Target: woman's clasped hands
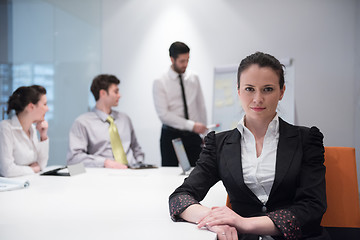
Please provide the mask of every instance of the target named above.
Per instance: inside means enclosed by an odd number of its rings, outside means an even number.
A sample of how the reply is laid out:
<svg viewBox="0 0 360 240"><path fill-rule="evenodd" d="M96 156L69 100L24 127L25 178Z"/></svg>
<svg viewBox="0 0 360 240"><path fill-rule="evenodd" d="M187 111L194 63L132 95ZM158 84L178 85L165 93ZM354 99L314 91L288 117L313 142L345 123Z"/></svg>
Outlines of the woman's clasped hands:
<svg viewBox="0 0 360 240"><path fill-rule="evenodd" d="M198 228L204 227L217 234L219 240L238 240L237 228L240 228L245 219L237 214L229 208L225 206L221 207L212 207L208 214L198 223Z"/></svg>

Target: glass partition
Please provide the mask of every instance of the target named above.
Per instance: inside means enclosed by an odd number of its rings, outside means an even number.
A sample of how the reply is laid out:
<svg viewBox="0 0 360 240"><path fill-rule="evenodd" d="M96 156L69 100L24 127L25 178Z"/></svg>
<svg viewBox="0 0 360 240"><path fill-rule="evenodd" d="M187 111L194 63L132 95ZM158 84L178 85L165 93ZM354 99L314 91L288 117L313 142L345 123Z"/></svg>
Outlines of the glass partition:
<svg viewBox="0 0 360 240"><path fill-rule="evenodd" d="M69 129L77 116L89 110L89 86L94 76L100 73L101 43L101 0L12 0L7 2L7 19L8 25L7 36L12 41L8 43L9 54L6 61L1 58L0 67L1 108L4 113L8 96L18 87L24 85L38 84L46 87L49 107L49 111L46 116L49 123L50 153L49 165L66 165L65 159L67 150Z"/></svg>

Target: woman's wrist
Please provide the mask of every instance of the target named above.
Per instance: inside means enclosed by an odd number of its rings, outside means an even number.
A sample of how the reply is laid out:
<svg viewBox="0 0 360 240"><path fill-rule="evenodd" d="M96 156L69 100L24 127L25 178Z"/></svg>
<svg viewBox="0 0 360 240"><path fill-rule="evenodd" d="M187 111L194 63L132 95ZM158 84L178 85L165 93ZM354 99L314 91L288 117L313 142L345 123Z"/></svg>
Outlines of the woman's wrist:
<svg viewBox="0 0 360 240"><path fill-rule="evenodd" d="M40 135L40 140L43 141L47 140L48 138L47 134L43 134L45 135Z"/></svg>
<svg viewBox="0 0 360 240"><path fill-rule="evenodd" d="M265 216L260 217L242 218L241 222L236 223L236 228L237 228L239 232L250 234L267 235L279 235L279 232L270 218L266 216Z"/></svg>
<svg viewBox="0 0 360 240"><path fill-rule="evenodd" d="M39 131L40 139L42 141L44 141L48 139L47 130L41 130L43 131Z"/></svg>
<svg viewBox="0 0 360 240"><path fill-rule="evenodd" d="M183 211L180 215L181 218L189 222L197 223L201 221L211 210L208 208L199 204L192 204Z"/></svg>
<svg viewBox="0 0 360 240"><path fill-rule="evenodd" d="M238 231L242 233L249 234L254 233L256 229L256 225L255 225L253 220L250 218L246 218L240 217L235 226Z"/></svg>

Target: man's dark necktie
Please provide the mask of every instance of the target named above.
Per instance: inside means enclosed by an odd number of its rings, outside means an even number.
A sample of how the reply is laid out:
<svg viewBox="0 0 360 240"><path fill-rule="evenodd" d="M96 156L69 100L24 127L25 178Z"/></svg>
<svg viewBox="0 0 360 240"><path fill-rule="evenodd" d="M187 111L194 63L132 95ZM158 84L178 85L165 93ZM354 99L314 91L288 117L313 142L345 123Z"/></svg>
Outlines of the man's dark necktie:
<svg viewBox="0 0 360 240"><path fill-rule="evenodd" d="M184 88L183 81L181 74L179 74L180 83L182 91L182 95L184 107L184 114L186 119L189 119L187 104L186 99L185 92Z"/></svg>

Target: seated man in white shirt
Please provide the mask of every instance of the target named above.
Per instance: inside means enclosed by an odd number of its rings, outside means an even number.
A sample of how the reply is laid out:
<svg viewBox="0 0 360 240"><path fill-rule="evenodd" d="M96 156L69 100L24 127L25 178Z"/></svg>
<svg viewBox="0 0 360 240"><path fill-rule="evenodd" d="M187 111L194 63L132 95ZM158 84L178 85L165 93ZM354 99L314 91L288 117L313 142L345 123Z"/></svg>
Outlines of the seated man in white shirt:
<svg viewBox="0 0 360 240"><path fill-rule="evenodd" d="M90 88L96 100L96 107L90 112L84 113L76 119L70 131L69 138L69 147L67 155L67 163L70 165L83 162L86 167L99 167L123 169L125 168L135 166L143 162L144 156L140 146L137 141L132 123L130 119L126 114L112 110L112 107L116 107L121 96L120 95L118 86L120 81L116 76L103 74L95 77ZM124 161L119 161L116 154L113 154L114 143L109 131L110 124L108 117L111 116L114 122L121 140L117 146L122 145L123 152L126 156Z"/></svg>

